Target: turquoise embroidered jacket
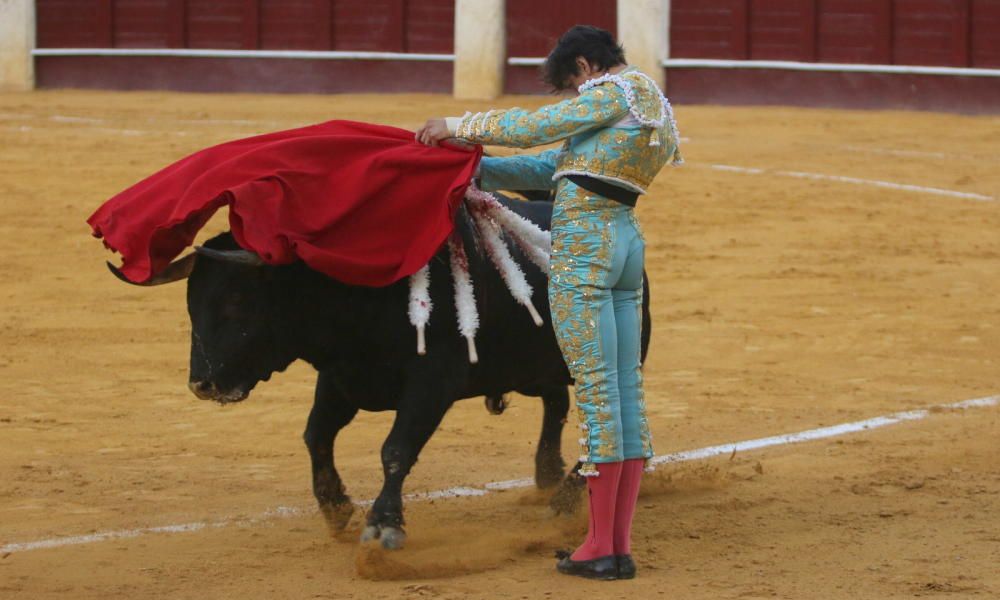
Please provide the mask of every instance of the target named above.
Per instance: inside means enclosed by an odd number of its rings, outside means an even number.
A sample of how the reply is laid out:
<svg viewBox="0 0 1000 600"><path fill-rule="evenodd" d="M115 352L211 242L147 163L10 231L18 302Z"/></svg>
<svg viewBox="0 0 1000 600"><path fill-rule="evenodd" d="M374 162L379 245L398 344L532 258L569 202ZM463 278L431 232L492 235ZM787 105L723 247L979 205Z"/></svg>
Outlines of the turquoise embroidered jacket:
<svg viewBox="0 0 1000 600"><path fill-rule="evenodd" d="M518 147L530 147L565 140L562 148L533 155L482 158L480 173L482 190L551 189L562 176L573 174L589 175L643 194L663 165L682 163L678 147L679 138L669 103L652 80L634 68L629 68L617 74L598 77L580 86L580 95L533 111L516 108L464 115L455 126L455 136L476 143Z"/></svg>

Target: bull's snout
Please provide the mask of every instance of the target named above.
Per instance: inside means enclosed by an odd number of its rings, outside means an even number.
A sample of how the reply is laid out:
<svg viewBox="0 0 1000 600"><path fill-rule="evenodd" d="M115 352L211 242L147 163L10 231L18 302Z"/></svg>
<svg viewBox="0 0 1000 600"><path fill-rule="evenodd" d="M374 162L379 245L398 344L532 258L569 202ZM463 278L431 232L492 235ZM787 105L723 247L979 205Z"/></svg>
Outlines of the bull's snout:
<svg viewBox="0 0 1000 600"><path fill-rule="evenodd" d="M198 381L189 381L189 388L199 399L206 400L212 400L222 404L225 404L242 401L247 397L249 392L238 388L228 391L222 391L218 389L214 383Z"/></svg>
<svg viewBox="0 0 1000 600"><path fill-rule="evenodd" d="M214 398L218 393L218 392L214 385L206 382L198 381L190 381L188 386L192 393L202 400L209 400Z"/></svg>

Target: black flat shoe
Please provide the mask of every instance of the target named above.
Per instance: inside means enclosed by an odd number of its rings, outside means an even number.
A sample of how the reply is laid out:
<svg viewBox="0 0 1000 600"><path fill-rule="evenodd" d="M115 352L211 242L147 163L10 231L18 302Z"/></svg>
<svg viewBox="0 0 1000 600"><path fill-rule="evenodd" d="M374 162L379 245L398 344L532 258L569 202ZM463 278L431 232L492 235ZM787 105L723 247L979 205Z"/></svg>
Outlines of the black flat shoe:
<svg viewBox="0 0 1000 600"><path fill-rule="evenodd" d="M616 555L618 575L618 579L633 579L636 574L636 565L631 555L629 554L625 554L623 555Z"/></svg>
<svg viewBox="0 0 1000 600"><path fill-rule="evenodd" d="M574 561L568 556L563 556L556 565L557 570L564 574L599 580L614 580L618 578L618 562L616 556L612 555L602 557L590 560L578 561Z"/></svg>

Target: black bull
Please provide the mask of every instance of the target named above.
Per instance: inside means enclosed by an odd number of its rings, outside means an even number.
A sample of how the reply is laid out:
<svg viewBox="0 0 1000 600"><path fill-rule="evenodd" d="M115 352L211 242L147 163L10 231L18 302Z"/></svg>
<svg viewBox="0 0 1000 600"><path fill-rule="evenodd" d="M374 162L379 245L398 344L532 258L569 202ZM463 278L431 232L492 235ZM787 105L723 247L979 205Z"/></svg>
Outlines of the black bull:
<svg viewBox="0 0 1000 600"><path fill-rule="evenodd" d="M563 478L560 438L568 410L570 377L550 324L545 275L514 246L512 252L534 289L533 301L546 323L540 328L511 296L496 269L480 250L474 225L462 209L456 226L465 243L480 316L478 336L479 364L470 364L465 341L458 333L447 247L430 261L430 295L434 308L427 330L427 354L417 356L415 331L408 319L409 288L406 280L381 288L344 285L299 263L282 266L266 266L254 255L238 249L229 233L215 237L196 253L176 262L148 285L188 278L187 302L192 325L190 388L198 397L226 403L244 400L255 385L302 358L319 370L314 401L304 436L312 460L313 492L332 530L343 529L354 509L334 464L333 446L336 435L362 409L370 411L396 410L394 423L381 449L384 484L368 515L362 540L378 538L386 548L401 547L403 540L402 484L423 448L454 401L482 395L494 400L511 391L542 398L545 411L535 461L535 482L540 487L556 486ZM547 202L526 202L497 197L505 205L548 231L553 206ZM642 352L644 360L650 339L649 284L644 284ZM567 481L567 492L580 484L571 477Z"/></svg>

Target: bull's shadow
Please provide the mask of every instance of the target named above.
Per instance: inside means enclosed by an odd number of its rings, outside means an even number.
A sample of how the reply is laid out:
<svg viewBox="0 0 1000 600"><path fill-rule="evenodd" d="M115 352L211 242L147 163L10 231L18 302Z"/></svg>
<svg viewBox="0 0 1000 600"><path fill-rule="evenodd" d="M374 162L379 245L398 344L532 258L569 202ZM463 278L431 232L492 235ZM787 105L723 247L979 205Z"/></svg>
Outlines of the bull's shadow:
<svg viewBox="0 0 1000 600"><path fill-rule="evenodd" d="M480 319L478 364L470 364L465 339L458 333L447 247L443 248L430 262L430 295L434 310L426 331L427 355L416 354L416 334L408 319L409 289L406 280L381 288L345 285L299 263L268 267L256 256L239 248L229 233L211 239L196 253L178 260L146 286L188 278L187 304L192 324L190 388L198 397L226 403L244 400L258 383L287 368L296 359L305 359L319 371L314 402L303 437L311 457L314 494L331 530L342 531L355 509L334 464L334 439L359 411L396 410L395 421L380 451L385 482L367 517L361 540L379 539L384 548L400 548L404 542L402 493L403 481L450 406L459 399L486 396L488 409L501 410L503 394L513 391L542 398L544 411L541 434L535 458L535 482L541 488L564 486L556 495L556 508L575 498L582 483L574 468L565 479L560 441L569 406L568 387L572 382L551 326L544 274L513 244L507 243L534 290L533 301L545 321L542 327L536 326L527 312L511 296L499 273L480 249L474 224L462 207L455 222L466 248ZM497 196L504 205L548 231L553 206L548 202L527 202ZM645 360L650 334L648 285L644 285L642 355Z"/></svg>

